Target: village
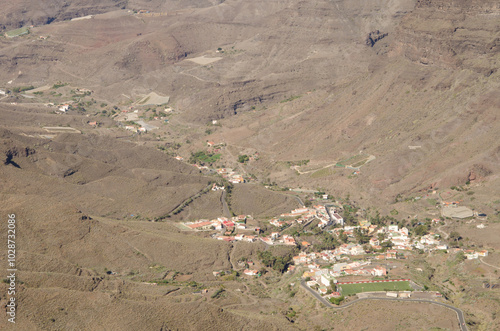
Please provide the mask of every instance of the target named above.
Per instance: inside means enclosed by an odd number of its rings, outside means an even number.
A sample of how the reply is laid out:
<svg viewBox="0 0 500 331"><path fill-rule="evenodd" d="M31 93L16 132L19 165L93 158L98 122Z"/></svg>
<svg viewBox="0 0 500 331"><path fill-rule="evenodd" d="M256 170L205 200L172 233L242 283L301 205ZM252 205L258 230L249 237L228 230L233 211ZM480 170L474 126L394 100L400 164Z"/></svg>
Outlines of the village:
<svg viewBox="0 0 500 331"><path fill-rule="evenodd" d="M383 225L376 225L366 220L359 220L357 225L346 225L342 216L343 209L327 203L325 205L317 204L310 207L301 207L273 218L259 222L250 215L240 215L229 218L221 217L212 220L204 219L182 223L188 230L213 232L211 238L228 242L243 242L254 243L261 242L270 246L284 245L299 248L299 253L293 257L287 268L287 273L300 273L304 285L331 303L339 304L347 296L368 292L378 296L382 293L390 297L410 298L413 291L418 291L423 298L439 298L441 294L434 292L421 292L422 288L409 279L402 279L398 273L394 274L395 268L402 265L397 261L404 261L411 257L412 251L430 253L439 251L453 254L462 253L467 260L488 256L488 250L474 250L463 248L450 248L445 240L436 232L418 233L395 224ZM291 227L299 227L303 229L315 227L318 235L324 233L331 235L336 244L334 249L315 250L315 245L290 234ZM242 274L258 278L262 271L255 269L255 263L250 262ZM438 225L443 219L432 219L431 224ZM213 190L225 189L214 184ZM263 226L269 230L263 231Z"/></svg>

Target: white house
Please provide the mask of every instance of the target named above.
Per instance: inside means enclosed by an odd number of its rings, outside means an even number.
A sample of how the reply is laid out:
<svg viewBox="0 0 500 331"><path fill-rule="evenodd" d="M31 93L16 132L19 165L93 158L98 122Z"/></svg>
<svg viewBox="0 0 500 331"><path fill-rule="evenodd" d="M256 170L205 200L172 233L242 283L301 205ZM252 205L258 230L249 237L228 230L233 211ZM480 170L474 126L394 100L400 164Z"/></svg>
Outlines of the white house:
<svg viewBox="0 0 500 331"><path fill-rule="evenodd" d="M255 270L245 269L243 273L246 275L253 276L257 276L258 274L258 270Z"/></svg>
<svg viewBox="0 0 500 331"><path fill-rule="evenodd" d="M332 216L332 221L336 224L338 224L342 226L344 225L344 221L342 216L341 216L337 213L333 213Z"/></svg>
<svg viewBox="0 0 500 331"><path fill-rule="evenodd" d="M336 279L330 274L322 274L320 278L320 282L325 286L330 286L330 281L336 282Z"/></svg>
<svg viewBox="0 0 500 331"><path fill-rule="evenodd" d="M389 225L388 227L388 231L391 232L398 232L398 226L396 225Z"/></svg>

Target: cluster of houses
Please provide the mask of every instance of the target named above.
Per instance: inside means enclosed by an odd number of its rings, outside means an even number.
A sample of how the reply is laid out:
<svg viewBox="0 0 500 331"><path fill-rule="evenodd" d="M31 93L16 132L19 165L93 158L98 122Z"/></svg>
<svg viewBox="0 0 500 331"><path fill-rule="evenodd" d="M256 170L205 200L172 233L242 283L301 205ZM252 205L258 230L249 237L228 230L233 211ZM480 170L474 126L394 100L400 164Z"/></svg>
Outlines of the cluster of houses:
<svg viewBox="0 0 500 331"><path fill-rule="evenodd" d="M364 266L371 264L371 261L357 261L349 263L350 260L349 255L362 255L365 253L361 246L350 244L345 244L334 250L325 250L321 252L312 252L310 253L302 252L292 258L295 266L300 265L306 265L310 270L314 270L318 269L325 270L325 269L321 268L319 262L324 263L332 263L337 262L330 268L326 269L331 271L337 277L345 275L366 275L370 274L376 276L382 276L386 274L385 270L382 274L380 274L383 270L377 267L376 270L371 270L374 268L364 268ZM386 259L395 259L397 254L395 250L391 250L384 254L374 257L375 260ZM306 277L311 276L309 273Z"/></svg>
<svg viewBox="0 0 500 331"><path fill-rule="evenodd" d="M275 232L271 233L271 236L265 237L259 237L260 240L265 243L269 245L283 245L296 246L296 242L293 236L287 235L285 235L281 236L279 232Z"/></svg>
<svg viewBox="0 0 500 331"><path fill-rule="evenodd" d="M62 105L58 105L58 111L63 112L61 113L66 113L69 109L70 111L70 105L68 104L60 104Z"/></svg>
<svg viewBox="0 0 500 331"><path fill-rule="evenodd" d="M308 265L309 271L304 272L303 278L318 279L318 276L328 275L336 278L344 276L372 276L379 277L384 276L388 273L385 267L379 265L375 266L371 266L371 261L357 261L349 263L344 262L335 264L329 268L324 268L322 270L319 266L314 264Z"/></svg>
<svg viewBox="0 0 500 331"><path fill-rule="evenodd" d="M211 220L203 219L192 222L186 222L182 224L192 230L226 230L226 234L230 234L236 229L247 230L246 223L247 218L251 218L251 215L239 215L231 218L221 217ZM258 229L259 232L261 230L257 228L253 230Z"/></svg>
<svg viewBox="0 0 500 331"><path fill-rule="evenodd" d="M338 236L341 231L349 238L355 238L355 233L356 229L361 229L365 233L372 236L369 242L370 247L375 250L381 250L382 248L381 244L388 241L392 241L392 248L398 250L413 250L414 248L426 251L440 250L444 250L448 249L448 246L442 242L440 236L434 233L430 233L421 237L418 239L412 239L409 234L409 230L405 227L399 228L398 225L390 225L383 227L376 226L367 221L361 221L359 226L345 226L342 228L337 228L332 231L332 233ZM382 234L384 238L381 242L379 239L379 234Z"/></svg>
<svg viewBox="0 0 500 331"><path fill-rule="evenodd" d="M246 182L242 175L236 172L232 169L226 168L220 168L216 170L219 175L226 179L230 182L234 184L238 183L242 183Z"/></svg>
<svg viewBox="0 0 500 331"><path fill-rule="evenodd" d="M218 240L223 240L229 242L239 241L252 242L261 241L269 245L282 245L297 246L296 242L293 236L287 235L282 236L277 232L273 232L270 236L264 237L257 236L260 232L260 228L255 228L252 230L256 233L255 235L243 234L230 235L227 231L225 235L216 234L212 237Z"/></svg>
<svg viewBox="0 0 500 331"><path fill-rule="evenodd" d="M279 227L296 222L305 225L314 220L314 219L318 219L319 221L318 227L323 228L329 225L336 224L343 225L343 218L338 214L334 208L332 208L330 214L325 206L321 205L316 205L311 208L304 207L295 209L288 213L284 213L280 215L280 218L275 218L270 220L270 224ZM286 220L286 218L295 218L292 220Z"/></svg>
<svg viewBox="0 0 500 331"><path fill-rule="evenodd" d="M132 106L128 109L121 110L121 113L114 118L118 122L126 121L130 121L135 122L134 125L125 125L124 127L125 129L136 133L138 132L145 133L149 131L158 128L148 124L143 121L139 120L140 119L139 114L139 110L135 109L135 111ZM161 116L153 116L153 120L163 120L168 123L167 117Z"/></svg>
<svg viewBox="0 0 500 331"><path fill-rule="evenodd" d="M248 269L248 268L244 270L243 273L244 274L248 276L252 276L256 277L260 276L260 272L258 270L254 269ZM213 275L216 277L218 277L226 275L230 275L232 273L229 269L229 271L225 271L221 270L222 271L213 271ZM254 264L252 262L250 266L254 266Z"/></svg>
<svg viewBox="0 0 500 331"><path fill-rule="evenodd" d="M137 128L136 126L128 125L127 126L126 124L125 129L136 133L139 132L146 133L147 131L148 130L144 127L141 127Z"/></svg>
<svg viewBox="0 0 500 331"><path fill-rule="evenodd" d="M463 251L465 256L468 260L477 259L480 257L484 257L488 256L488 250L482 250L478 251L470 250L466 250L456 249L459 251Z"/></svg>

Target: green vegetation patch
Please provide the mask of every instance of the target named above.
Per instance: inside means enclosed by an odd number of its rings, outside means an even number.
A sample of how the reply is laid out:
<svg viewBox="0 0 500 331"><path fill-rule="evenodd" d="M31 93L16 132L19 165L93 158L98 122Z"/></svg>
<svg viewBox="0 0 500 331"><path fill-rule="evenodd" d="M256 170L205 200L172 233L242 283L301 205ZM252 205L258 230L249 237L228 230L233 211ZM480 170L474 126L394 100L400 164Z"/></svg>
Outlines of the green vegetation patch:
<svg viewBox="0 0 500 331"><path fill-rule="evenodd" d="M201 151L197 151L199 152L192 153L192 154L189 160L190 163L213 163L219 160L221 156L221 154L206 153L207 152Z"/></svg>
<svg viewBox="0 0 500 331"><path fill-rule="evenodd" d="M238 160L238 162L243 163L247 162L248 160L249 162L249 156L245 154L246 155L239 155Z"/></svg>
<svg viewBox="0 0 500 331"><path fill-rule="evenodd" d="M63 87L69 84L67 83L58 82L56 83L52 86L53 89L57 89L61 87Z"/></svg>
<svg viewBox="0 0 500 331"><path fill-rule="evenodd" d="M340 296L342 297L334 298L335 297L330 298L330 302L333 304L337 305L341 305L339 304L344 300L344 296Z"/></svg>
<svg viewBox="0 0 500 331"><path fill-rule="evenodd" d="M411 291L412 289L408 281L399 281L395 282L370 283L356 284L343 284L339 286L342 288L342 296L348 296L363 292L382 291Z"/></svg>
<svg viewBox="0 0 500 331"><path fill-rule="evenodd" d="M330 175L331 175L331 169L329 168L323 168L311 174L311 178L317 178L326 177Z"/></svg>
<svg viewBox="0 0 500 331"><path fill-rule="evenodd" d="M292 101L301 97L300 95L298 96L292 96L288 98L281 101L280 103L284 103L287 102Z"/></svg>
<svg viewBox="0 0 500 331"><path fill-rule="evenodd" d="M31 86L27 86L17 87L13 88L13 92L17 93L26 91L31 90L35 88L33 85L29 85Z"/></svg>
<svg viewBox="0 0 500 331"><path fill-rule="evenodd" d="M18 29L8 31L4 34L8 37L11 38L23 35L29 33L29 28L27 27L23 27Z"/></svg>
<svg viewBox="0 0 500 331"><path fill-rule="evenodd" d="M311 161L307 159L306 160L290 161L286 161L286 164L289 166L304 166L306 165Z"/></svg>

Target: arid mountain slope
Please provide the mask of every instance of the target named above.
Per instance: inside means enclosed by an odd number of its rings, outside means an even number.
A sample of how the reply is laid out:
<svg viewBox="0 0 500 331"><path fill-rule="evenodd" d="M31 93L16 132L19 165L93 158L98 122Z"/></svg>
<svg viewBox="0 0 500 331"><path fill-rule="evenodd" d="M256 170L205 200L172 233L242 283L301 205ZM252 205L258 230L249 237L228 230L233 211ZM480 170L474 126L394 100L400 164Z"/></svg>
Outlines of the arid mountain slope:
<svg viewBox="0 0 500 331"><path fill-rule="evenodd" d="M154 222L208 187L214 179L156 149L156 144L179 144L185 160L210 140L223 143L226 160L262 183L276 183L276 190L285 187L323 190L338 197L349 195L364 206L391 209L396 196L410 197L432 189L470 183L478 195L500 196L500 142L499 4L492 0L448 1L434 0L202 1L107 1L33 2L10 2L2 10L4 29L33 24L29 35L0 39L0 88L8 90L29 86L47 86L46 100L61 92L53 84L68 82L67 91L77 87L90 89L98 111L57 114L33 95L1 96L0 105L0 209L3 215L16 211L19 233L19 274L20 324L22 329L97 329L104 325L111 329L217 329L310 329L311 325L294 325L286 315L293 297L281 291L289 285L271 277L269 285L255 278L246 283L216 279L211 272L234 268L239 258L254 256L263 243L232 244L212 239L207 233L182 231L173 221L216 217L227 212L219 192L207 193L165 222ZM151 133L138 137L120 128L104 109L128 110L151 91L170 97L168 107L174 108L168 125L162 118L161 139ZM298 201L282 191L272 192L257 184L241 184L231 192L231 211L269 218L298 206ZM302 298L305 312L317 309L317 316L325 314L310 297ZM259 158L242 165L234 159L249 149ZM45 126L74 128L78 133L49 133ZM95 13L95 18L73 21L67 19ZM292 163L307 159L307 166L292 168ZM90 128L90 119L101 122L100 128ZM140 8L153 13L133 13ZM203 297L201 288L211 289Z"/></svg>

